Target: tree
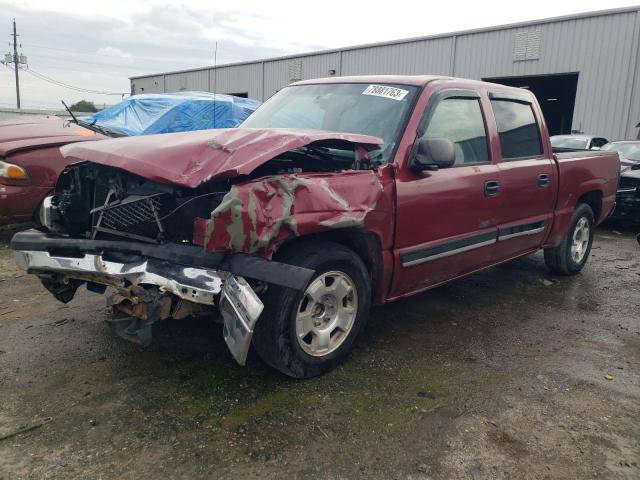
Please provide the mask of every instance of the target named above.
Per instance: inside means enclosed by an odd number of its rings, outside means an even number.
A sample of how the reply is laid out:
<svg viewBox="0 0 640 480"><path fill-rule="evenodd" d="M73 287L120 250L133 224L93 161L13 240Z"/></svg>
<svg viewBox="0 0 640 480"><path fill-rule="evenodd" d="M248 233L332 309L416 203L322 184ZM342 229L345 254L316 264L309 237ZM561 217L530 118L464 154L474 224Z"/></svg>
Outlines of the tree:
<svg viewBox="0 0 640 480"><path fill-rule="evenodd" d="M94 103L89 101L83 100L80 101L70 106L70 110L72 111L79 112L97 112L98 110L94 104Z"/></svg>

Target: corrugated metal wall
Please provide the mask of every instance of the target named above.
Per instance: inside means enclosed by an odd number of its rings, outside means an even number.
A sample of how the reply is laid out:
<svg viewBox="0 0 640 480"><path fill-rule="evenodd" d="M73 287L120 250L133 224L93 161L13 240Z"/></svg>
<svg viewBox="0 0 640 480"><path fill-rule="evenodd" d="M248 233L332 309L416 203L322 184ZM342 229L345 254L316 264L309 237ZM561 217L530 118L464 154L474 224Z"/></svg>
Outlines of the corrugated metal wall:
<svg viewBox="0 0 640 480"><path fill-rule="evenodd" d="M205 70L200 70L189 72L170 74L165 74L165 88L166 92L187 91L209 91L209 69Z"/></svg>
<svg viewBox="0 0 640 480"><path fill-rule="evenodd" d="M160 74L162 75L158 75L133 79L131 83L131 88L132 92L137 93L162 93L165 91L164 82L164 75Z"/></svg>
<svg viewBox="0 0 640 480"><path fill-rule="evenodd" d="M629 106L628 124L625 138L636 138L640 139L640 9L636 16L636 26L632 42L635 46L636 54L631 63L635 65L635 71L632 78L629 80L631 96Z"/></svg>
<svg viewBox="0 0 640 480"><path fill-rule="evenodd" d="M339 75L340 53L329 53L289 59L284 59L264 62L264 95L265 99L271 96L280 89L292 82L295 81L329 76L329 70L336 70L335 75Z"/></svg>
<svg viewBox="0 0 640 480"><path fill-rule="evenodd" d="M221 93L247 93L250 97L264 100L293 81L330 76L333 69L335 75L391 74L439 74L478 79L496 77L524 76L579 72L572 128L613 138L635 138L640 117L640 61L638 50L640 39L640 10L628 9L598 15L588 15L496 29L363 47L218 67L217 72L217 91ZM214 78L213 68L195 71L174 73L131 79L136 93L153 92L189 90L213 90Z"/></svg>
<svg viewBox="0 0 640 480"><path fill-rule="evenodd" d="M433 74L450 75L453 43L453 37L429 40L415 41L410 43L379 46L346 51L343 53L342 74L347 75L378 74Z"/></svg>
<svg viewBox="0 0 640 480"><path fill-rule="evenodd" d="M466 35L457 37L454 74L459 77L480 79L490 77L537 75L558 73L579 72L577 91L573 120L573 128L590 133L600 134L610 138L624 137L627 126L627 108L631 99L632 62L637 46L633 41L637 12L596 17ZM540 39L539 59L535 60L514 61L515 38L518 33L526 33L539 30Z"/></svg>
<svg viewBox="0 0 640 480"><path fill-rule="evenodd" d="M220 93L247 93L249 98L262 99L262 63L255 63L251 64L216 68L217 72L213 69L209 70L210 87L210 91L214 91L214 85L217 85L217 91Z"/></svg>

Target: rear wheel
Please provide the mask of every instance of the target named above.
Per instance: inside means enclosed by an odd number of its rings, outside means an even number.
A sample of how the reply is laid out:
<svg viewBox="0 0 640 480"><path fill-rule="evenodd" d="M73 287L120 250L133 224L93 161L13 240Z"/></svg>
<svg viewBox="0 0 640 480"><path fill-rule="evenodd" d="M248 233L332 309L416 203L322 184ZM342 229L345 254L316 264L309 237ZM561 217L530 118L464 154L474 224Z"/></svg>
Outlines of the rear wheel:
<svg viewBox="0 0 640 480"><path fill-rule="evenodd" d="M593 241L595 224L593 211L587 204L581 204L576 207L574 212L570 229L566 236L558 247L546 249L544 251L545 263L552 273L560 275L574 275L581 271L585 264L589 256Z"/></svg>
<svg viewBox="0 0 640 480"><path fill-rule="evenodd" d="M322 374L335 368L349 352L357 336L366 322L371 301L371 285L367 269L360 258L352 251L337 243L322 241L308 241L294 246L277 257L279 261L312 269L317 271L304 292L271 285L264 297L265 308L254 329L253 344L257 352L265 362L285 374L297 378L308 378Z"/></svg>

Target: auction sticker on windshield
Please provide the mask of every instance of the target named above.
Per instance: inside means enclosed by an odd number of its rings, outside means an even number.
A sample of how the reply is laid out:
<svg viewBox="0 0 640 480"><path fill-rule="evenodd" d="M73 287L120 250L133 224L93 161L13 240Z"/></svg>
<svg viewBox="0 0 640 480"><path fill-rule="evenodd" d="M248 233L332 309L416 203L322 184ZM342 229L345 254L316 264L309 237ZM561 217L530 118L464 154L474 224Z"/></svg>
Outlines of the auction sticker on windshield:
<svg viewBox="0 0 640 480"><path fill-rule="evenodd" d="M364 95L370 95L393 99L399 101L403 99L409 92L405 90L393 87L381 85L370 85L361 93Z"/></svg>

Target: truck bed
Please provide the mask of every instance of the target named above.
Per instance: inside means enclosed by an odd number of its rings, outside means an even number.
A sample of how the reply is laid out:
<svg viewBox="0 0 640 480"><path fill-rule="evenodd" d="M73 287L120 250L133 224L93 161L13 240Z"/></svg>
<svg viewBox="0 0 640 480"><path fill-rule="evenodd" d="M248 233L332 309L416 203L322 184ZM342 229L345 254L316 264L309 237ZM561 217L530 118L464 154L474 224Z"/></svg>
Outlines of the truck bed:
<svg viewBox="0 0 640 480"><path fill-rule="evenodd" d="M555 212L553 227L545 246L555 246L560 242L567 230L571 219L573 210L577 202L586 192L601 191L602 195L601 199L601 208L594 212L596 224L600 223L606 219L614 208L617 188L619 179L619 158L617 152L603 151L575 151L554 154L558 171L558 195Z"/></svg>

